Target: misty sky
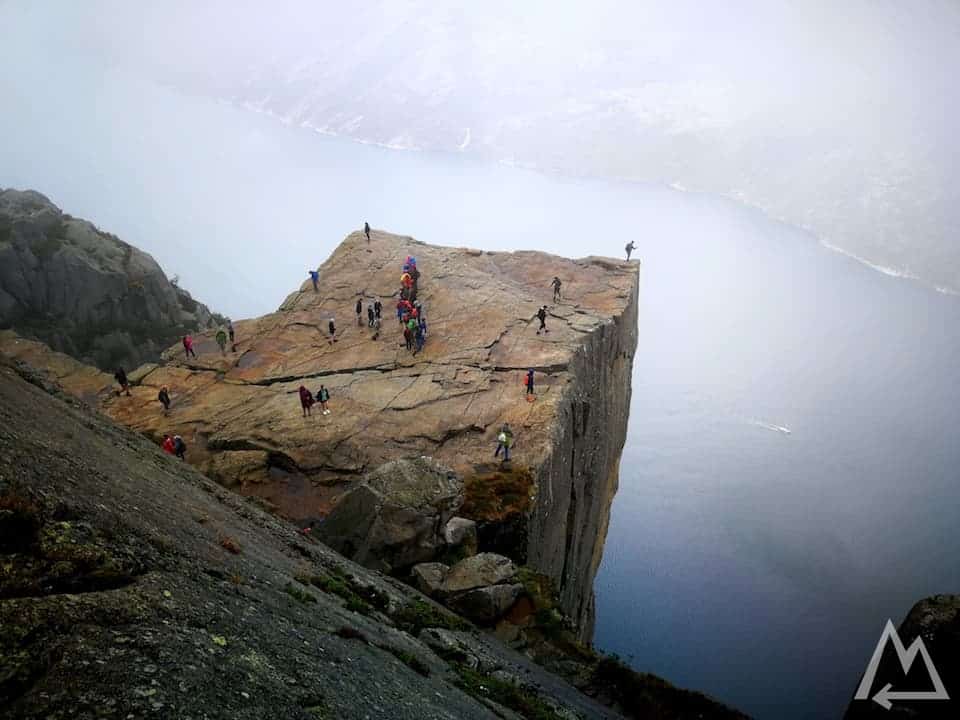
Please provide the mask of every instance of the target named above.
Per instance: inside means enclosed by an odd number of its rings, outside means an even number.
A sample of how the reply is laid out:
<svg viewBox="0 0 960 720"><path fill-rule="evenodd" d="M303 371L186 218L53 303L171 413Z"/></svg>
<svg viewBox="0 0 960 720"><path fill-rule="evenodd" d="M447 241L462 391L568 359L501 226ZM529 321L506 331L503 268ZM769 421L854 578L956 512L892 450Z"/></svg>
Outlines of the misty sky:
<svg viewBox="0 0 960 720"><path fill-rule="evenodd" d="M109 0L33 3L6 1L7 30L27 18L45 33L69 77L71 56L109 65L191 92L274 114L291 123L394 147L445 150L568 173L640 180L730 196L813 233L819 240L901 274L917 276L928 284L960 291L960 144L954 130L958 105L955 74L960 65L960 4L950 0L741 1L730 3L636 1L435 3L424 0L366 3L160 0L146 4Z"/></svg>

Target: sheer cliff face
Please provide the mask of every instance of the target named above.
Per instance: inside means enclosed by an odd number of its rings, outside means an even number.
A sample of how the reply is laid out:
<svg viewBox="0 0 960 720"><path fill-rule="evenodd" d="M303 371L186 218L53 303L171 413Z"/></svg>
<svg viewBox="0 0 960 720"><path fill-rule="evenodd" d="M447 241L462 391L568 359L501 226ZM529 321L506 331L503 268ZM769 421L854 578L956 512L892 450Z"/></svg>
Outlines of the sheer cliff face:
<svg viewBox="0 0 960 720"><path fill-rule="evenodd" d="M630 400L630 367L636 343L638 265L597 258L570 260L533 252L500 253L428 246L407 238L376 232L369 243L360 232L348 237L321 268L316 291L308 279L272 315L236 323L236 352L221 353L208 332L196 338L197 357L186 359L179 345L165 352L165 364L138 372L132 398L105 396L101 407L114 418L159 439L163 433L182 434L189 448L188 460L222 483L272 502L283 515L302 521L323 517L357 478L385 462L404 456L429 455L462 474L467 491L463 513L479 522L481 549L494 549L551 576L561 593L564 608L589 638L593 614L592 583L602 551ZM415 356L405 349L395 309L402 265L407 255L415 255L421 275L419 293L428 327L427 346ZM322 384L329 390L331 414L303 417L297 392L302 384L315 394ZM504 468L494 456L497 435L504 422L512 426L516 441L512 463ZM384 303L380 334L367 326L367 306L378 298ZM522 378L530 367L535 371L535 401L526 401ZM163 415L155 396L166 385L174 401L169 415ZM546 304L548 333L538 334L537 311ZM554 303L550 285L555 275L563 281L562 298ZM77 372L64 370L58 374L68 390ZM28 353L27 345L6 343L11 352ZM330 318L336 323L335 343L327 335ZM354 307L359 298L363 307L359 325ZM92 381L87 377L82 389L89 395Z"/></svg>
<svg viewBox="0 0 960 720"><path fill-rule="evenodd" d="M528 540L528 563L556 579L563 604L569 616L575 619L582 639L592 638L594 622L594 579L601 559L609 521L611 504L618 486L619 464L625 437L631 397L632 360L637 346L637 287L634 283L631 298L623 314L603 324L589 335L570 363L571 385L558 412L553 450L540 467L537 478L538 494L531 516Z"/></svg>
<svg viewBox="0 0 960 720"><path fill-rule="evenodd" d="M171 283L151 256L98 229L90 223L65 214L44 196L32 191L0 190L0 327L12 327L22 335L36 337L61 351L102 368L134 367L147 360L153 360L184 331L207 326L211 321L211 311Z"/></svg>

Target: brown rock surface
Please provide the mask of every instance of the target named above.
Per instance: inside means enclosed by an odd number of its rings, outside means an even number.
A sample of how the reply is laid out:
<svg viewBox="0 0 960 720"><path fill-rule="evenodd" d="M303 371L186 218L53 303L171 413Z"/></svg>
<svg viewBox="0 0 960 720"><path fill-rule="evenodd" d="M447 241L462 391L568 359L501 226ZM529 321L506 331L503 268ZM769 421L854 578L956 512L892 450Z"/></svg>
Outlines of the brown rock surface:
<svg viewBox="0 0 960 720"><path fill-rule="evenodd" d="M564 608L588 639L593 630L592 582L600 560L625 432L630 398L630 372L636 344L638 265L600 258L571 260L534 252L496 253L425 245L410 238L375 232L369 245L360 233L351 234L321 267L318 293L307 279L273 314L236 323L237 352L221 356L210 332L196 337L197 358L186 362L178 345L164 353L166 363L143 376L131 397L106 397L100 405L111 417L158 440L165 431L182 435L190 448L186 459L223 483L272 502L282 514L303 521L323 516L361 475L397 457L428 455L463 475L472 514L460 513L478 522L480 550L495 550L554 578ZM426 348L415 357L404 349L394 309L402 263L412 253L421 272L419 292L429 329ZM331 414L302 418L296 390L303 383L315 394L322 382L329 389ZM383 303L383 328L378 338L355 322L354 305L359 296L365 305L379 297ZM508 421L516 434L512 466L504 476L493 457L497 429ZM470 484L493 475L506 484L484 503L471 502ZM71 372L59 379L68 390L91 396L91 380ZM536 401L525 402L522 380L528 366L536 371ZM169 417L162 414L155 394L166 384L174 401ZM538 307L549 304L548 335L536 335ZM563 280L563 299L551 305L550 280L556 275ZM328 317L337 319L337 343L328 343L326 329Z"/></svg>

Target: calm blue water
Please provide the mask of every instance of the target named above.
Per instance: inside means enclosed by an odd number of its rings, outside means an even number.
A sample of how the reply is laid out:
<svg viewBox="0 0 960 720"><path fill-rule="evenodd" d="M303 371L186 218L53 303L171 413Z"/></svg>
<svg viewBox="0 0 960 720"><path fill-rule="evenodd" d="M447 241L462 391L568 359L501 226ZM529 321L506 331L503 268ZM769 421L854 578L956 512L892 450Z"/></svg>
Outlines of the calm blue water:
<svg viewBox="0 0 960 720"><path fill-rule="evenodd" d="M566 255L619 254L627 239L636 239L643 262L639 346L634 372L634 396L620 486L599 579L597 644L683 686L701 689L760 718L830 718L841 714L888 616L898 620L922 595L960 590L957 550L960 401L960 300L888 278L819 247L811 238L728 202L651 187L550 177L450 156L397 152L328 138L257 115L146 84L135 78L54 63L28 40L0 47L0 60L19 71L0 77L0 185L38 188L73 215L86 217L151 253L197 297L235 318L270 312L343 237L364 222L430 242L497 249L538 248Z"/></svg>

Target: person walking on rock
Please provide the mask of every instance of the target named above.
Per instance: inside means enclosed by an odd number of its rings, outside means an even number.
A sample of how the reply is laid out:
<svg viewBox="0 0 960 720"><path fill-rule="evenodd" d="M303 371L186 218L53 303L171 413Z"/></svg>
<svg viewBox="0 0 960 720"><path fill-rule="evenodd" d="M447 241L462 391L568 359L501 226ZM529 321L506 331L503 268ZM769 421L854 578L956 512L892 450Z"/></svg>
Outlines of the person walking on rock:
<svg viewBox="0 0 960 720"><path fill-rule="evenodd" d="M301 404L303 417L311 416L311 408L314 401L310 392L302 384L298 391Z"/></svg>
<svg viewBox="0 0 960 720"><path fill-rule="evenodd" d="M318 292L319 271L313 270L308 271L312 282L313 288L315 293Z"/></svg>
<svg viewBox="0 0 960 720"><path fill-rule="evenodd" d="M362 299L358 297L356 302L355 309L356 317L358 326L362 326L362 314L363 306Z"/></svg>
<svg viewBox="0 0 960 720"><path fill-rule="evenodd" d="M161 446L163 451L171 455L175 453L175 447L173 439L169 434L164 434L163 439Z"/></svg>
<svg viewBox="0 0 960 720"><path fill-rule="evenodd" d="M374 303L374 312L376 320L380 320L382 312L382 304L378 297Z"/></svg>
<svg viewBox="0 0 960 720"><path fill-rule="evenodd" d="M626 258L629 262L631 254L636 248L636 247L633 241L631 241L625 246Z"/></svg>
<svg viewBox="0 0 960 720"><path fill-rule="evenodd" d="M119 366L114 375L114 376L121 388L121 390L118 394L126 393L127 396L131 396L128 379L124 369Z"/></svg>
<svg viewBox="0 0 960 720"><path fill-rule="evenodd" d="M331 345L337 341L336 335L336 331L334 318L330 317L328 322L329 340L329 344Z"/></svg>
<svg viewBox="0 0 960 720"><path fill-rule="evenodd" d="M508 462L510 459L510 452L513 442L513 434L509 425L505 422L497 436L498 444L495 453L495 457L498 457L502 450L503 456L503 462Z"/></svg>
<svg viewBox="0 0 960 720"><path fill-rule="evenodd" d="M191 356L195 358L197 357L196 353L193 348L193 338L188 334L182 337L182 342L185 353L185 358L189 359Z"/></svg>
<svg viewBox="0 0 960 720"><path fill-rule="evenodd" d="M375 314L374 308L372 304L368 304L367 310L368 326L370 328L374 328Z"/></svg>
<svg viewBox="0 0 960 720"><path fill-rule="evenodd" d="M526 388L526 396L528 401L533 401L534 397L534 369L528 369L525 382Z"/></svg>
<svg viewBox="0 0 960 720"><path fill-rule="evenodd" d="M325 415L330 414L330 410L328 408L328 404L330 396L329 390L325 386L321 384L320 388L317 393L316 397L321 406L322 414Z"/></svg>
<svg viewBox="0 0 960 720"><path fill-rule="evenodd" d="M235 335L235 331L232 321L228 320L228 324L227 329L229 335L229 339L231 344L231 352L236 352Z"/></svg>
<svg viewBox="0 0 960 720"><path fill-rule="evenodd" d="M217 343L220 348L222 355L225 355L225 351L227 339L227 334L223 328L221 327L216 334L215 338Z"/></svg>
<svg viewBox="0 0 960 720"><path fill-rule="evenodd" d="M368 244L370 241L370 236L371 230L370 226L368 222L365 222L364 227L364 231Z"/></svg>
<svg viewBox="0 0 960 720"><path fill-rule="evenodd" d="M185 443L180 435L175 435L173 439L174 453L176 456L182 460L185 460L186 445Z"/></svg>
<svg viewBox="0 0 960 720"><path fill-rule="evenodd" d="M540 324L536 334L540 335L542 331L544 333L549 333L549 331L546 327L545 321L547 316L547 306L545 305L538 310L538 312L536 316L539 320Z"/></svg>
<svg viewBox="0 0 960 720"><path fill-rule="evenodd" d="M163 406L165 415L169 412L171 402L168 390L166 386L163 386L158 394L158 399Z"/></svg>
<svg viewBox="0 0 960 720"><path fill-rule="evenodd" d="M551 284L553 289L553 298L554 302L558 302L561 298L561 290L562 282L559 277L555 276Z"/></svg>
<svg viewBox="0 0 960 720"><path fill-rule="evenodd" d="M418 354L423 349L425 342L425 336L423 326L418 323L417 327L415 331L415 348L414 355Z"/></svg>

